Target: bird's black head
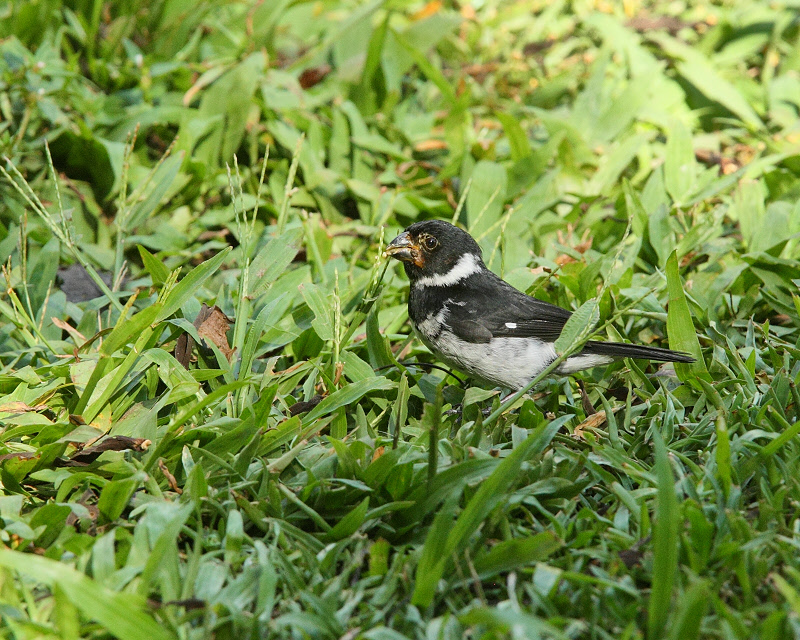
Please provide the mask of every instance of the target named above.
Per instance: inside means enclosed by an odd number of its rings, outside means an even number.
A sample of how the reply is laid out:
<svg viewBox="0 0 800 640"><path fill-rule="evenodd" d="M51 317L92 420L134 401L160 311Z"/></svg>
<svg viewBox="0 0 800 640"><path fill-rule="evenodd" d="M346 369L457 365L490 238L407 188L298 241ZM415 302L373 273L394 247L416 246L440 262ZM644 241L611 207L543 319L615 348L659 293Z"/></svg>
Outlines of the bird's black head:
<svg viewBox="0 0 800 640"><path fill-rule="evenodd" d="M483 267L481 248L468 233L445 221L437 220L428 220L412 224L388 245L385 254L402 261L407 275L412 282L423 279L432 284L439 284L447 274L458 275L452 271L457 267L466 275Z"/></svg>

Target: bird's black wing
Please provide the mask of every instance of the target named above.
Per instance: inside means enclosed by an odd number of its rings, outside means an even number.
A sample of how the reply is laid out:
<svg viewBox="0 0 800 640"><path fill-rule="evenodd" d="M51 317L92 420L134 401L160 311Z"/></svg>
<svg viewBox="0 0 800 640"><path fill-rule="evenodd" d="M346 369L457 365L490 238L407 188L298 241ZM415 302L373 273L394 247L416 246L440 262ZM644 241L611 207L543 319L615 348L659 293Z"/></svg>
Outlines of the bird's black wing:
<svg viewBox="0 0 800 640"><path fill-rule="evenodd" d="M495 337L503 337L536 338L551 342L557 339L571 313L563 308L535 299L520 292L498 278L489 276L486 282L475 282L475 278L470 279L470 288L458 288L457 295L451 296L448 306L447 324L458 337L470 342L486 342Z"/></svg>

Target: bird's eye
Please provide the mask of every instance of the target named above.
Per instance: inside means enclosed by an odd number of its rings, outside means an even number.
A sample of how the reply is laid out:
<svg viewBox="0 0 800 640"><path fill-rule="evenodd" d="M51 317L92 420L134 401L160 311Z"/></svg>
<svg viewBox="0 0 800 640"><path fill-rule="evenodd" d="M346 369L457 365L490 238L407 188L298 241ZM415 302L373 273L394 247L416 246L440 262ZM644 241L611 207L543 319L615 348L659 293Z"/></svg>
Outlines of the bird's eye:
<svg viewBox="0 0 800 640"><path fill-rule="evenodd" d="M439 243L435 237L431 236L426 236L423 240L424 245L426 249L431 250L435 249Z"/></svg>

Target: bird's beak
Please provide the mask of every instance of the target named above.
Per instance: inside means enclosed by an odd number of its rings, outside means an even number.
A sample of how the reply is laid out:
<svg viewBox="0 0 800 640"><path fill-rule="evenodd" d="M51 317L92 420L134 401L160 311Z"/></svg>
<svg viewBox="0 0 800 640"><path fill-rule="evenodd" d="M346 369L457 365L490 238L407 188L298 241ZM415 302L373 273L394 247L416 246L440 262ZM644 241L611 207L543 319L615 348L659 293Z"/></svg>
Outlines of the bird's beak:
<svg viewBox="0 0 800 640"><path fill-rule="evenodd" d="M394 239L387 247L384 253L385 256L389 256L404 262L410 262L421 268L424 264L419 245L415 244L408 232L403 232Z"/></svg>

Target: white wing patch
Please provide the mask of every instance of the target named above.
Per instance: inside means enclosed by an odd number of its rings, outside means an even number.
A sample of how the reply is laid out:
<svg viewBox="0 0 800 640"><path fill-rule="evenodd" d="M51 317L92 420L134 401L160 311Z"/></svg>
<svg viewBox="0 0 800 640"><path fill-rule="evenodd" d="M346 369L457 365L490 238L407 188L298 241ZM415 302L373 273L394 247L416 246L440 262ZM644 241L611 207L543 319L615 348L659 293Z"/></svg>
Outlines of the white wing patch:
<svg viewBox="0 0 800 640"><path fill-rule="evenodd" d="M517 324L512 322L509 322L505 323L506 328L511 329L515 329L517 328Z"/></svg>

